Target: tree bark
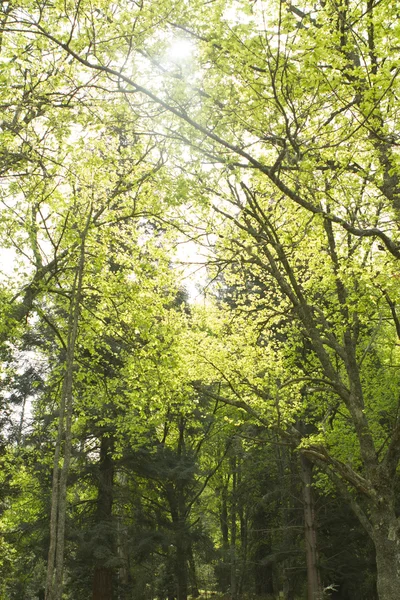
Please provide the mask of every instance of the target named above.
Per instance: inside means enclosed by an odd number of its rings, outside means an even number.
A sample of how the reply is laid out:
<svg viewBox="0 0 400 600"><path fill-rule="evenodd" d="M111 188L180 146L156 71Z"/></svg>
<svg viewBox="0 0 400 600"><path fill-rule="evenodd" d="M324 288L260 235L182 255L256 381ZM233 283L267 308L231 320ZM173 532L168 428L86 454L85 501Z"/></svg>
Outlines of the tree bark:
<svg viewBox="0 0 400 600"><path fill-rule="evenodd" d="M112 533L111 523L112 517L114 473L114 464L113 457L114 441L112 436L107 436L103 434L101 438L100 451L99 474L96 519L96 524L104 524L105 528L105 532L99 541L111 551L115 550L115 537ZM113 582L114 570L106 564L96 564L93 577L92 600L112 600L113 594Z"/></svg>
<svg viewBox="0 0 400 600"><path fill-rule="evenodd" d="M187 520L187 509L185 497L185 483L178 478L175 482L169 482L166 486L166 494L169 505L175 540L175 549L174 570L177 600L187 600L188 592L188 546L190 542L188 541ZM179 430L177 453L179 459L185 455L185 419L181 416L178 424Z"/></svg>
<svg viewBox="0 0 400 600"><path fill-rule="evenodd" d="M293 571L294 561L291 549L297 547L297 542L296 529L292 526L297 525L301 527L303 523L295 504L295 500L298 496L299 491L298 486L298 463L297 458L291 450L285 447L276 446L278 472L282 482L281 487L281 502L284 509L282 516L282 520L284 528L283 538L284 546L287 556L282 564L283 588L284 600L295 600L295 579L293 575Z"/></svg>
<svg viewBox="0 0 400 600"><path fill-rule="evenodd" d="M178 533L176 545L176 567L177 589L177 600L187 600L188 592L188 574L187 563L186 546L185 539Z"/></svg>
<svg viewBox="0 0 400 600"><path fill-rule="evenodd" d="M377 575L377 588L379 600L398 600L400 587L400 575L399 570L400 561L399 538L394 540L389 538L392 527L389 525L389 532L385 526L386 531L380 534L375 536L374 541L376 553ZM396 525L393 522L393 527Z"/></svg>
<svg viewBox="0 0 400 600"><path fill-rule="evenodd" d="M229 542L228 516L228 483L224 482L221 493L221 501L220 520L221 534L222 536L223 548L226 554L228 552Z"/></svg>
<svg viewBox="0 0 400 600"><path fill-rule="evenodd" d="M374 543L376 555L377 573L377 588L379 600L394 600L399 598L400 582L400 526L399 519L396 514L396 503L395 494L390 481L381 481L381 494L378 495L374 506L370 511L370 519L372 527L371 534ZM385 493L382 492L387 488Z"/></svg>
<svg viewBox="0 0 400 600"><path fill-rule="evenodd" d="M304 516L305 538L306 553L307 575L307 596L308 600L322 600L323 595L318 563L317 539L315 517L315 509L312 488L312 473L313 465L306 457L301 456L302 493L303 499Z"/></svg>
<svg viewBox="0 0 400 600"><path fill-rule="evenodd" d="M188 552L189 574L191 593L192 598L199 598L200 594L197 577L195 560L193 552L193 548L191 542L188 542Z"/></svg>
<svg viewBox="0 0 400 600"><path fill-rule="evenodd" d="M92 596L93 600L108 600L112 599L113 590L112 581L112 571L107 567L96 567L94 574L93 581L93 592Z"/></svg>
<svg viewBox="0 0 400 600"><path fill-rule="evenodd" d="M76 268L71 300L69 318L66 363L61 396L58 429L54 455L50 523L50 540L48 557L45 600L61 600L62 596L64 556L67 482L70 462L72 442L73 394L73 383L76 339L77 341L83 278L85 261L85 240L90 221L90 210L85 229L81 236L81 242L79 260ZM60 458L64 459L60 467Z"/></svg>
<svg viewBox="0 0 400 600"><path fill-rule="evenodd" d="M236 456L233 456L230 462L232 477L231 503L230 514L230 559L231 565L230 588L230 595L232 600L236 600L237 594L236 567L236 545L237 529L236 520L237 516L236 505L237 500L236 496L237 488L237 467Z"/></svg>

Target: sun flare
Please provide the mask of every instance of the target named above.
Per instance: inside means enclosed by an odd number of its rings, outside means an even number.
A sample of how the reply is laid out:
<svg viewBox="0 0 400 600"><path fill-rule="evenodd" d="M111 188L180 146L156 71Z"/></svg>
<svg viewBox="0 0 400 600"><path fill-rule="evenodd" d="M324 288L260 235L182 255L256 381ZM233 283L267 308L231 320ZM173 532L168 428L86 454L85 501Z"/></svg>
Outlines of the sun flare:
<svg viewBox="0 0 400 600"><path fill-rule="evenodd" d="M176 62L183 61L188 59L192 56L194 49L194 44L189 40L180 38L182 39L174 39L169 46L166 55L169 60Z"/></svg>

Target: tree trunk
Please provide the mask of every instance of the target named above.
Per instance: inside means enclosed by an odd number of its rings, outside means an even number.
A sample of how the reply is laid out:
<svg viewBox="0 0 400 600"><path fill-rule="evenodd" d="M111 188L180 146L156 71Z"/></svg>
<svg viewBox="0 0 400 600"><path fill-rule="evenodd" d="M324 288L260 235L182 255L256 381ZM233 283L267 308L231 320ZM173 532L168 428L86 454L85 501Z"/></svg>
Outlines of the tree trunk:
<svg viewBox="0 0 400 600"><path fill-rule="evenodd" d="M317 538L316 534L315 511L312 489L312 471L313 465L306 457L301 456L302 491L304 512L305 539L306 551L307 575L307 596L308 600L321 600L323 595L318 565Z"/></svg>
<svg viewBox="0 0 400 600"><path fill-rule="evenodd" d="M228 517L228 483L224 484L221 493L221 502L220 523L223 547L225 554L227 554L229 546L229 540Z"/></svg>
<svg viewBox="0 0 400 600"><path fill-rule="evenodd" d="M398 520L393 509L389 503L376 510L371 511L371 520L373 527L372 537L375 546L377 570L377 588L379 600L398 600L400 592L400 547L399 524Z"/></svg>
<svg viewBox="0 0 400 600"><path fill-rule="evenodd" d="M229 536L228 498L228 492L230 476L229 474L228 477L222 479L222 483L220 493L221 502L219 516L221 536L222 538L222 551L220 569L218 577L218 589L224 593L228 591L230 583Z"/></svg>
<svg viewBox="0 0 400 600"><path fill-rule="evenodd" d="M58 431L53 464L53 472L50 521L50 541L48 557L46 585L46 600L61 600L62 594L65 532L67 480L68 476L71 452L72 438L73 394L73 376L75 356L75 347L77 339L83 276L85 259L85 241L86 230L82 235L79 262L76 268L71 300L68 328L68 334L65 371L61 396ZM61 456L63 459L61 469L59 465Z"/></svg>
<svg viewBox="0 0 400 600"><path fill-rule="evenodd" d="M299 473L297 456L294 455L291 449L277 445L275 449L278 471L281 481L280 488L280 500L282 508L282 524L284 529L282 539L284 552L286 556L282 562L280 569L282 570L282 588L284 600L294 600L295 596L295 591L296 579L294 567L296 566L294 560L293 549L298 548L297 527L303 528L303 519L299 514L296 500L299 494L299 487L298 485Z"/></svg>
<svg viewBox="0 0 400 600"><path fill-rule="evenodd" d="M171 483L167 487L167 497L169 504L173 527L175 540L175 556L173 565L176 587L176 594L177 600L187 600L188 592L188 565L187 536L185 514L183 507L184 502L183 491L180 486L174 487Z"/></svg>
<svg viewBox="0 0 400 600"><path fill-rule="evenodd" d="M114 441L112 436L107 436L103 434L101 438L100 453L98 491L96 517L96 524L104 524L103 533L99 541L106 549L108 553L112 553L115 549L115 537L113 533L112 524L113 487L114 481L114 466L113 455ZM106 564L96 564L93 579L92 600L112 600L113 594L113 580L114 570Z"/></svg>
<svg viewBox="0 0 400 600"><path fill-rule="evenodd" d="M188 542L188 552L189 572L190 580L191 596L194 598L198 598L200 595L198 583L197 579L196 566L191 542Z"/></svg>
<svg viewBox="0 0 400 600"><path fill-rule="evenodd" d="M240 527L241 560L241 564L240 577L238 587L238 596L242 598L243 592L247 587L248 579L248 537L247 516L241 499L238 506L238 511Z"/></svg>
<svg viewBox="0 0 400 600"><path fill-rule="evenodd" d="M231 465L232 479L231 504L230 515L230 557L231 565L230 588L230 595L232 600L235 600L237 593L236 570L236 544L237 528L236 523L237 513L236 508L237 474L236 470L237 468L236 457L234 456L230 460Z"/></svg>
<svg viewBox="0 0 400 600"><path fill-rule="evenodd" d="M175 485L177 513L175 522L177 535L176 542L176 567L177 589L177 600L187 600L188 592L188 543L189 545L187 526L186 520L187 516L187 508L185 498L185 485L183 481L178 479ZM185 433L186 419L181 415L179 422L179 434L177 452L180 459L185 455Z"/></svg>
<svg viewBox="0 0 400 600"><path fill-rule="evenodd" d="M177 600L187 600L188 592L188 574L187 563L186 546L185 539L181 537L183 536L178 534L177 538L176 547L176 567L177 589Z"/></svg>
<svg viewBox="0 0 400 600"><path fill-rule="evenodd" d="M93 581L93 592L92 596L93 600L111 600L113 592L112 579L112 570L107 567L96 567L94 574Z"/></svg>

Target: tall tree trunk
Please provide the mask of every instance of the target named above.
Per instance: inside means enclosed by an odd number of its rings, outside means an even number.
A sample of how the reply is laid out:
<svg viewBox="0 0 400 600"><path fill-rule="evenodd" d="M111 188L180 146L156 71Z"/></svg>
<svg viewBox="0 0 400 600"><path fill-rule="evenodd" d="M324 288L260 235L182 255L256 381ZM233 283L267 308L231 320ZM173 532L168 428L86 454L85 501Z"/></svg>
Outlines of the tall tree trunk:
<svg viewBox="0 0 400 600"><path fill-rule="evenodd" d="M115 537L112 531L112 517L113 495L114 473L114 462L113 457L114 441L113 437L103 434L101 438L100 451L98 488L96 519L96 524L102 525L104 532L99 541L103 545L112 553L115 549ZM97 564L94 571L92 593L92 600L112 600L113 594L113 583L114 569L106 564Z"/></svg>
<svg viewBox="0 0 400 600"><path fill-rule="evenodd" d="M377 570L377 588L379 600L398 600L400 593L400 526L399 519L396 514L395 505L395 495L393 491L387 491L386 498L382 497L378 499L378 505L373 508L370 513L370 519L372 526L372 531L371 536L375 546Z"/></svg>
<svg viewBox="0 0 400 600"><path fill-rule="evenodd" d="M241 560L241 565L240 578L238 586L238 594L240 598L243 593L244 589L246 589L248 581L248 538L247 515L244 508L242 500L239 501L238 511L240 527Z"/></svg>
<svg viewBox="0 0 400 600"><path fill-rule="evenodd" d="M231 458L232 485L231 498L230 523L230 556L231 566L230 589L230 595L232 600L235 600L237 595L236 566L236 540L237 532L236 519L237 515L236 506L236 490L237 484L236 461L236 455Z"/></svg>
<svg viewBox="0 0 400 600"><path fill-rule="evenodd" d="M317 539L315 517L315 511L312 484L312 473L313 465L306 457L301 456L302 491L304 512L305 541L306 551L307 577L307 596L308 600L322 600L323 595L318 563Z"/></svg>
<svg viewBox="0 0 400 600"><path fill-rule="evenodd" d="M191 589L190 592L192 597L195 598L199 597L200 593L197 578L196 565L193 552L193 548L191 542L188 542L188 559L189 567L190 585Z"/></svg>
<svg viewBox="0 0 400 600"><path fill-rule="evenodd" d="M220 590L225 593L230 588L230 568L229 551L230 553L229 544L229 528L228 505L228 492L230 477L229 473L225 479L223 476L220 492L220 500L221 500L219 516L220 526L222 541L221 571L218 578Z"/></svg>
<svg viewBox="0 0 400 600"><path fill-rule="evenodd" d="M112 579L112 571L107 567L102 567L100 566L95 568L93 580L93 589L92 596L93 600L108 600L112 599L113 590Z"/></svg>
<svg viewBox="0 0 400 600"><path fill-rule="evenodd" d="M282 523L284 528L283 535L283 541L285 552L287 552L287 556L282 563L283 589L284 600L294 600L295 596L295 580L293 568L295 565L292 550L298 546L296 526L303 527L303 520L299 515L297 504L295 500L298 496L299 491L298 480L299 477L297 456L294 455L291 449L283 447L276 446L276 451L278 454L278 471L282 481L281 488L281 503L284 508L282 515Z"/></svg>
<svg viewBox="0 0 400 600"><path fill-rule="evenodd" d="M377 588L379 600L398 600L400 592L400 576L399 569L400 561L399 540L391 540L387 534L375 537L374 541L376 553L377 575Z"/></svg>
<svg viewBox="0 0 400 600"><path fill-rule="evenodd" d="M221 493L221 502L220 523L222 538L224 552L227 553L229 546L229 539L228 516L228 481L225 485L225 482L224 482Z"/></svg>
<svg viewBox="0 0 400 600"><path fill-rule="evenodd" d="M79 262L76 268L71 298L69 317L65 372L63 382L60 405L58 429L54 455L53 468L50 522L50 539L46 583L46 600L61 600L62 594L65 535L66 503L66 493L71 453L72 439L73 393L73 378L76 340L77 340L83 277L85 260L85 240L90 217L81 238ZM59 461L63 458L61 468Z"/></svg>
<svg viewBox="0 0 400 600"><path fill-rule="evenodd" d="M178 534L176 545L176 567L177 589L177 600L187 600L188 592L188 577L186 543L184 536L184 532L182 531L182 527L180 527L181 531Z"/></svg>
<svg viewBox="0 0 400 600"><path fill-rule="evenodd" d="M176 592L177 600L187 600L188 592L188 574L187 537L185 516L180 512L180 495L183 490L175 488L171 483L167 487L167 497L169 504L173 527L175 540L175 555L173 565L176 587Z"/></svg>
<svg viewBox="0 0 400 600"><path fill-rule="evenodd" d="M188 546L189 544L187 526L187 509L185 497L185 482L178 478L175 482L169 482L166 486L166 494L169 505L173 527L175 540L175 550L174 571L176 587L177 600L187 600L188 592ZM177 452L179 460L185 455L185 440L184 436L186 423L185 418L181 416L178 423L179 433Z"/></svg>
<svg viewBox="0 0 400 600"><path fill-rule="evenodd" d="M186 526L186 517L187 519L185 496L185 483L179 478L175 485L177 506L177 523L176 561L177 591L177 600L187 600L188 592L188 534ZM177 452L180 460L185 454L185 434L186 420L183 414L179 420L179 434Z"/></svg>

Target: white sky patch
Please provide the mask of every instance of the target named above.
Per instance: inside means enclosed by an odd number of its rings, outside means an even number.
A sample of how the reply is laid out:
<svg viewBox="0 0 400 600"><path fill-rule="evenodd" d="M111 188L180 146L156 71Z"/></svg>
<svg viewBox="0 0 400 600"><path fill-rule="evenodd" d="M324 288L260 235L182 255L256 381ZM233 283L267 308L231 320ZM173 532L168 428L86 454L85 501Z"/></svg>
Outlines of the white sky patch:
<svg viewBox="0 0 400 600"><path fill-rule="evenodd" d="M248 24L255 21L255 18L252 9L244 13L242 6L235 3L232 3L224 10L223 17L230 25L244 24Z"/></svg>
<svg viewBox="0 0 400 600"><path fill-rule="evenodd" d="M176 267L180 270L181 274L179 278L181 285L187 290L190 303L204 302L204 295L203 291L208 282L207 267L207 258L201 248L193 241L185 241L177 245L176 254Z"/></svg>
<svg viewBox="0 0 400 600"><path fill-rule="evenodd" d="M20 404L10 404L10 420L8 425L8 429L11 427L15 428L19 426L21 435L29 433L34 420L33 417L33 408L35 399L37 395L35 386L32 386L32 393L28 393L24 396L20 396ZM12 365L17 375L21 375L29 369L33 367L38 373L43 376L47 365L47 359L41 352L37 350L25 350L21 351L15 350L14 360ZM8 400L16 390L12 387L6 393ZM12 347L12 344L8 344Z"/></svg>
<svg viewBox="0 0 400 600"><path fill-rule="evenodd" d="M11 277L14 273L15 268L16 264L16 251L11 248L0 248L0 278L4 280L4 277Z"/></svg>
<svg viewBox="0 0 400 600"><path fill-rule="evenodd" d="M195 48L195 46L192 41L184 38L177 38L172 40L167 50L166 55L167 59L173 62L177 62L186 61L192 58Z"/></svg>

